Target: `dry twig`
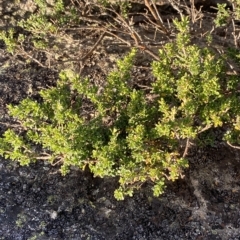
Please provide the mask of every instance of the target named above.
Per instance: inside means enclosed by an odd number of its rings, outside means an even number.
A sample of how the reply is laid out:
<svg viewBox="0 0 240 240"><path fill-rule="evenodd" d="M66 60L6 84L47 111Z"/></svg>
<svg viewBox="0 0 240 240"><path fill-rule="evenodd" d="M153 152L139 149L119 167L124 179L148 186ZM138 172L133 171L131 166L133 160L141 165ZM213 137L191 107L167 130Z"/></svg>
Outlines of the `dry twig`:
<svg viewBox="0 0 240 240"><path fill-rule="evenodd" d="M152 15L156 21L157 23L160 27L163 32L168 35L169 33L168 31L163 24L163 22L160 16L156 7L156 5L153 0L151 0L152 4L152 6L149 2L149 0L145 0L145 4L150 11Z"/></svg>
<svg viewBox="0 0 240 240"><path fill-rule="evenodd" d="M105 35L105 30L100 36L94 45L87 54L84 55L80 60L80 71L79 73L80 75L84 67L84 65L83 67L84 63L89 56L90 56L100 43L104 37Z"/></svg>
<svg viewBox="0 0 240 240"><path fill-rule="evenodd" d="M229 143L231 142L227 141L227 144L233 148L238 149L240 149L240 146L236 146Z"/></svg>

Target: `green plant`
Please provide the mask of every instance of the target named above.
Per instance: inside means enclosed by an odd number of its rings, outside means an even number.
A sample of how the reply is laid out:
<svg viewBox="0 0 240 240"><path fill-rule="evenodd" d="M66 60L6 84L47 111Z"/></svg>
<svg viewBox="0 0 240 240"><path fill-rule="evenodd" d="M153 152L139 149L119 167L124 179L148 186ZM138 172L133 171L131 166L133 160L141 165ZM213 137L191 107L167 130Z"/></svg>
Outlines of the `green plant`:
<svg viewBox="0 0 240 240"><path fill-rule="evenodd" d="M27 14L12 28L0 31L0 38L6 43L7 51L14 55L19 55L22 57L27 58L27 61L31 60L37 63L42 67L47 67L51 67L50 62L56 65L57 60L62 57L62 46L67 44L72 46L73 49L74 41L71 36L65 34L65 28L72 24L79 24L80 20L77 12L78 10L72 3L68 3L61 0L48 1L42 0L34 0L33 2L36 6L36 12L33 14ZM41 59L37 59L40 53L40 55L45 56L49 59L48 66L41 63Z"/></svg>
<svg viewBox="0 0 240 240"><path fill-rule="evenodd" d="M227 5L228 4L217 4L217 11L218 9L217 15L214 21L217 27L224 26L225 26L230 18L230 12L226 9Z"/></svg>
<svg viewBox="0 0 240 240"><path fill-rule="evenodd" d="M21 165L27 165L32 161L43 159L53 162L58 161L62 162L61 172L66 175L70 166L74 165L84 169L87 164L95 176L119 176L120 187L115 193L116 199L123 199L124 195L132 195L133 190L149 179L156 183L154 190L156 196L162 192L164 185L165 170L169 171L172 179L177 177L178 167L186 165L184 159L175 159L177 153L168 153L166 143L161 147L151 132L157 112L156 106L150 105L144 98L144 91L132 89L129 82L131 68L136 51L134 48L124 60L118 62L118 69L109 74L103 94L98 94L98 88L90 83L88 79L82 79L69 70L61 73L57 86L40 92L43 101L38 103L30 99L26 99L16 106L9 105L9 113L21 123L22 131L18 132L10 129L5 132L0 142L0 154L7 158L19 161ZM84 102L88 102L93 110L86 114L81 115L84 108ZM37 153L35 146L42 145L42 152ZM176 163L173 165L172 158Z"/></svg>
<svg viewBox="0 0 240 240"><path fill-rule="evenodd" d="M235 122L235 129L237 122L240 108L238 102L239 94L236 90L239 83L239 77L236 75L226 75L225 61L226 57L220 58L208 48L199 48L198 46L190 44L190 34L186 31L188 24L186 19L181 22L175 22L180 32L177 37L176 44L170 43L165 45L164 49L159 51L162 61L152 63L154 75L157 77L157 81L153 84L155 93L163 96L160 101L160 110L163 115L156 129L158 134L176 139L185 139L183 138L194 139L200 133L212 127L219 127L226 125L230 128L228 135L234 128L233 122ZM237 57L235 53L234 57L235 61Z"/></svg>
<svg viewBox="0 0 240 240"><path fill-rule="evenodd" d="M226 25L227 24L231 22L231 20L239 20L240 18L240 1L238 0L232 0L231 2L232 6L232 9L228 8L226 3L224 4L217 4L217 10L218 10L216 18L214 19L214 23L215 23L217 27L221 27Z"/></svg>
<svg viewBox="0 0 240 240"><path fill-rule="evenodd" d="M39 0L33 0L33 4L35 4L34 14L26 14L18 21L16 25L10 29L0 31L0 37L5 43L8 51L15 56L20 56L26 59L26 63L32 61L45 68L53 68L54 70L66 68L71 68L72 70L76 70L76 62L82 61L81 58L85 59L79 51L84 42L79 35L79 31L85 29L88 33L84 34L89 35L92 31L98 33L95 29L99 27L100 31L105 31L104 28L109 29L110 26L108 22L102 27L102 20L94 20L93 16L88 16L87 12L91 12L94 7L95 13L101 15L101 12L106 11L117 9L126 20L131 3L123 1L115 2L112 4L108 1L100 1L100 4L94 3L87 4L83 7L78 1L71 1L55 0L51 1ZM95 23L86 27L86 22Z"/></svg>
<svg viewBox="0 0 240 240"><path fill-rule="evenodd" d="M13 54L14 51L16 47L16 39L15 41L13 34L14 36L14 31L15 30L11 29L8 31L1 31L0 34L0 39L1 39L5 42L7 49L8 52L12 54Z"/></svg>
<svg viewBox="0 0 240 240"><path fill-rule="evenodd" d="M216 127L222 125L227 115L226 113L231 105L231 101L222 94L223 82L223 76L224 68L222 59L216 59L215 54L207 48L200 48L196 45L190 44L190 36L187 30L188 23L187 19L181 22L175 22L180 32L177 37L176 43L172 43L166 44L163 50L160 50L160 56L162 60L153 63L153 74L157 77L157 81L153 84L154 92L160 95L160 111L163 117L157 129L160 135L172 136L173 139L184 138L194 138L200 132L212 126Z"/></svg>
<svg viewBox="0 0 240 240"><path fill-rule="evenodd" d="M61 174L67 174L71 165L84 169L87 165L93 174L100 177L118 177L120 186L114 194L117 199L122 200L127 195L132 196L134 189L140 188L142 184L148 181L153 183L153 194L158 197L164 191L166 179L173 181L182 176L182 169L188 166L188 162L186 158L189 142L194 140L201 133L210 128L218 127L227 124L230 130L237 127L239 118L235 118L240 112L238 101L238 94L235 90L239 81L237 77L226 75L224 59L219 57L207 47L201 48L191 42L188 17L184 17L181 22L174 21L178 33L175 41L164 45L159 51L160 60L152 62L152 70L156 80L149 86L151 91L134 87L131 71L137 50L133 49L124 59L117 62L117 69L110 72L104 85L99 87L88 79L84 79L70 70L61 71L57 86L40 91L42 102L37 102L28 98L24 100L17 106L8 105L9 112L20 124L21 128L15 129L8 129L0 140L0 155L20 162L21 165L27 165L31 162L40 159L49 161L53 163L61 163Z"/></svg>

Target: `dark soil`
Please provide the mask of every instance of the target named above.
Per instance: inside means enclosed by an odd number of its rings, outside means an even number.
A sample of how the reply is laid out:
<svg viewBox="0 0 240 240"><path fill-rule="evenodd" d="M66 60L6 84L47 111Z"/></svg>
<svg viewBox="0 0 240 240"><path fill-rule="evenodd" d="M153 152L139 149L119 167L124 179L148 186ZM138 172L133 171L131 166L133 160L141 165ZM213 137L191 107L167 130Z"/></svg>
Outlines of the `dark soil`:
<svg viewBox="0 0 240 240"><path fill-rule="evenodd" d="M184 239L235 240L240 239L240 151L231 148L222 143L220 139L215 139L214 146L192 147L189 153L190 168L185 171L185 177L173 183L169 183L165 193L158 198L152 196L151 184L147 183L131 198L127 198L123 201L116 201L112 195L118 183L117 179L107 179L93 178L88 171L84 172L74 169L65 178L58 173L59 166L52 167L49 163L41 161L26 167L22 167L10 160L0 159L0 239L13 240L42 240L46 239L93 240L126 240L134 239L161 240ZM10 103L15 104L27 97L38 99L38 91L44 88L54 86L56 82L58 73L49 69L43 68L34 63L26 63L19 58L13 58L6 52L5 45L1 42L0 48L0 131L1 133L16 122L8 116L6 105ZM125 50L118 49L100 49L98 54L89 59L84 67L83 75L96 78L101 81L106 75L113 63ZM141 63L144 67L133 74L143 81L151 78L145 70L148 65L148 58L141 58ZM214 133L220 136L222 131Z"/></svg>

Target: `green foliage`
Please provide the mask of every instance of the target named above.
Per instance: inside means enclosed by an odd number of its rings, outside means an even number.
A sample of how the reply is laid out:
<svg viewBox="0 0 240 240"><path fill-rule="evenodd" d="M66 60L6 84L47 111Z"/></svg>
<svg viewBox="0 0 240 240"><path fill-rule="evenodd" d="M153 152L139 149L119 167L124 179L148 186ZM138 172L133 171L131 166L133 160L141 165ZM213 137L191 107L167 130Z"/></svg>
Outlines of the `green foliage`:
<svg viewBox="0 0 240 240"><path fill-rule="evenodd" d="M23 20L19 22L19 26L22 27L27 30L31 32L38 33L42 33L42 34L50 32L52 32L52 33L56 31L56 27L51 23L48 20L46 16L32 15L26 20Z"/></svg>
<svg viewBox="0 0 240 240"><path fill-rule="evenodd" d="M196 139L200 133L207 129L227 125L229 130L225 138L229 141L234 139L238 143L240 127L240 108L238 103L239 93L235 90L239 81L237 76L227 76L225 69L224 58L218 56L207 47L201 48L191 42L188 17L184 17L181 21L174 21L178 33L175 41L164 45L159 51L160 60L152 62L152 70L155 80L151 86L151 92L134 87L131 72L137 50L133 49L123 60L117 61L117 68L109 73L103 86L98 87L88 79L84 79L70 70L61 71L56 87L40 91L41 103L26 98L17 106L8 105L10 115L21 123L21 129L17 131L10 129L5 132L0 140L0 155L20 162L21 165L27 165L31 162L40 159L61 163L61 174L67 174L71 165L84 169L87 165L93 174L100 177L119 177L119 187L113 195L121 201L126 195L132 196L135 189L139 189L144 182L153 182L153 195L158 196L164 192L166 180L176 181L182 174L182 170L188 166L188 162L183 153L184 148L183 143ZM40 18L40 25L27 25L31 31L39 31L44 20ZM55 31L50 25L44 24L48 31ZM61 12L62 7L58 7L55 12Z"/></svg>
<svg viewBox="0 0 240 240"><path fill-rule="evenodd" d="M52 6L48 5L46 1L40 0L34 0L35 4L38 6L38 10L36 14L32 14L26 19L21 20L18 25L24 29L32 33L33 34L38 34L38 38L42 37L43 38L50 34L56 34L59 27L66 17L64 13L65 8L62 0L56 0L52 3L53 5Z"/></svg>
<svg viewBox="0 0 240 240"><path fill-rule="evenodd" d="M105 7L109 7L110 3L110 1L108 0L97 0L97 2L101 5Z"/></svg>
<svg viewBox="0 0 240 240"><path fill-rule="evenodd" d="M217 4L217 6L218 10L216 18L214 21L217 27L225 26L230 18L230 13L226 8L227 4Z"/></svg>
<svg viewBox="0 0 240 240"><path fill-rule="evenodd" d="M234 60L235 64L238 64L236 65L240 66L240 50L234 47L232 47L228 49L227 53L228 57Z"/></svg>
<svg viewBox="0 0 240 240"><path fill-rule="evenodd" d="M8 31L1 31L0 34L0 39L4 41L6 45L7 49L8 52L12 54L13 54L16 47L16 40L14 38L14 31L15 30L11 29Z"/></svg>
<svg viewBox="0 0 240 240"><path fill-rule="evenodd" d="M23 137L15 133L13 130L9 129L4 134L4 138L1 138L0 141L0 147L1 145L0 151L0 155L4 155L5 158L9 158L13 160L18 160L21 164L22 165L28 165L31 161L32 160L33 161L31 154L31 146L25 141Z"/></svg>
<svg viewBox="0 0 240 240"><path fill-rule="evenodd" d="M237 116L237 118L234 124L234 130L228 130L225 135L224 138L227 142L236 144L240 145L240 130L239 125L240 127L240 122L239 120L240 116Z"/></svg>
<svg viewBox="0 0 240 240"><path fill-rule="evenodd" d="M223 78L222 74L224 70L223 61L215 56L216 55L207 48L200 48L196 45L190 44L190 36L187 29L188 24L188 20L185 18L183 22L174 22L180 31L177 37L176 43L169 43L165 45L164 49L160 50L160 55L161 61L153 62L153 72L157 79L153 85L155 93L159 94L159 111L162 117L156 127L156 133L160 136L165 136L169 138L176 139L193 138L206 127L214 126L215 127L221 126L227 119L227 113L231 105L232 101L228 99L222 94L223 88Z"/></svg>
<svg viewBox="0 0 240 240"><path fill-rule="evenodd" d="M131 8L131 3L128 1L122 1L124 2L120 2L119 4L121 12L121 15L125 18L129 17L128 16L129 9Z"/></svg>
<svg viewBox="0 0 240 240"><path fill-rule="evenodd" d="M187 162L177 157L178 153L168 152L166 143L162 143L151 133L157 113L157 108L146 101L143 90L132 89L130 82L130 74L136 50L134 49L124 59L117 62L118 69L109 74L103 94L98 94L98 88L90 83L88 79L82 79L70 71L62 71L57 86L40 92L43 101L39 103L30 99L26 99L16 106L9 105L9 113L20 121L24 130L20 133L9 130L5 133L0 143L1 155L16 160L25 165L37 159L47 159L52 162L58 161L62 162L61 172L65 175L68 171L71 165L84 169L87 164L96 177L119 176L120 187L115 191L115 198L122 199L126 195L132 195L134 189L138 188L148 180L155 182L154 193L158 196L164 189L164 178L169 175L169 179L176 180L181 167L187 166ZM93 110L89 113L83 114L84 102L88 102ZM42 151L37 154L35 146L42 145Z"/></svg>
<svg viewBox="0 0 240 240"><path fill-rule="evenodd" d="M55 55L55 53L58 49L58 45L66 41L64 31L61 30L62 27L65 27L70 24L79 24L79 19L76 8L71 5L66 7L62 0L57 0L51 1L51 5L44 0L34 0L35 5L37 6L37 10L35 14L31 14L26 18L24 18L18 22L17 26L22 28L24 31L20 34L14 34L15 29L11 29L4 31L0 32L0 37L5 43L7 47L8 52L12 53L18 52L20 46L22 50L22 44L26 38L28 43L28 49L31 45L35 48L39 50L48 50L51 54Z"/></svg>

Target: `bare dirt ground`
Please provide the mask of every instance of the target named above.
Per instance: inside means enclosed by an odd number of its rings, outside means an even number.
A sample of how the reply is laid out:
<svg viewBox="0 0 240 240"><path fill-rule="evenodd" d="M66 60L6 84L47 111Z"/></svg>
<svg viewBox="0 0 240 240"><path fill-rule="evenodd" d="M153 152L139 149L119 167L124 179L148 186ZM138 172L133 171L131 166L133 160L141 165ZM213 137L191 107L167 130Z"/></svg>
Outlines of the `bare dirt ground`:
<svg viewBox="0 0 240 240"><path fill-rule="evenodd" d="M185 178L169 184L164 194L158 198L152 196L151 185L147 184L131 198L127 198L123 201L116 201L112 195L118 183L116 179L107 179L93 178L89 172L84 172L74 169L66 177L62 177L58 171L58 166L54 167L44 162L39 162L28 167L21 167L17 163L0 159L0 239L12 240L55 239L62 239L77 240L84 239L99 240L104 239L115 240L136 239L140 240L183 239L235 240L240 239L240 151L225 145L221 140L222 130L217 128L214 133L214 144L205 145L191 148L188 157L191 166L185 172ZM10 103L16 104L25 97L30 97L38 99L38 91L44 88L54 86L59 72L40 66L36 62L27 63L20 57L13 57L6 52L5 45L1 41L0 52L0 127L1 133L14 123L7 113L6 105ZM115 60L128 51L129 47L119 45L110 38L106 38L104 42L95 49L93 54L87 58L81 66L77 62L75 67L85 76L92 78L101 83L114 64ZM143 51L137 62L133 73L139 84L152 80L149 68L149 54ZM99 34L93 34L84 44L85 51L91 50L94 43L99 38ZM221 47L222 42L228 45L228 41L221 41L222 33L219 29L214 37L216 45ZM206 13L203 23L208 29L208 20L212 14ZM152 46L151 50L156 53L159 46ZM159 41L165 41L164 37L159 36ZM196 43L200 33L196 33ZM86 35L79 33L85 40Z"/></svg>

